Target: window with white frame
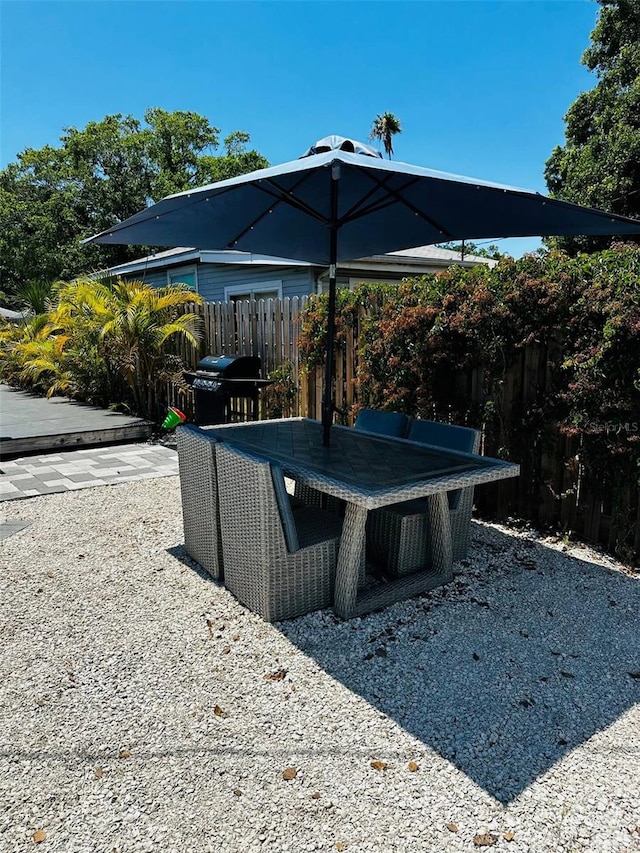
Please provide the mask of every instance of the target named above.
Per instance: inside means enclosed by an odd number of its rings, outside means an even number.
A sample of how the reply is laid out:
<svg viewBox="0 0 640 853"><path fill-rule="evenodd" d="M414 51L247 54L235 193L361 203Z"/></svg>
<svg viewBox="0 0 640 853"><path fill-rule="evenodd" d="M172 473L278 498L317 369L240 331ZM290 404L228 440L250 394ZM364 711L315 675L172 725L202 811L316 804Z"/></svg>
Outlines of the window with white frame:
<svg viewBox="0 0 640 853"><path fill-rule="evenodd" d="M282 280L267 281L228 286L224 290L225 301L230 301L235 302L254 299L282 299Z"/></svg>
<svg viewBox="0 0 640 853"><path fill-rule="evenodd" d="M195 265L188 266L170 269L167 272L167 281L168 285L186 284L193 292L198 292L197 269Z"/></svg>

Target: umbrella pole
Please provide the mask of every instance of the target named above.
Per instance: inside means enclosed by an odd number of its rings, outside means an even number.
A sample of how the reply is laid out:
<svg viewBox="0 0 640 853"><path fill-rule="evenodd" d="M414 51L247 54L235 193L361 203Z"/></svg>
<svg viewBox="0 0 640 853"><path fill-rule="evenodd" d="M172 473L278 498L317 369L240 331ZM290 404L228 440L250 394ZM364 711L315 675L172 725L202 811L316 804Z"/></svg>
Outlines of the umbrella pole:
<svg viewBox="0 0 640 853"><path fill-rule="evenodd" d="M323 445L327 448L330 444L330 433L335 408L332 393L332 385L334 361L335 318L336 306L336 275L338 226L337 222L338 214L338 182L340 175L339 164L333 164L332 169L331 193L330 258L328 311L327 326L326 358L322 412Z"/></svg>
<svg viewBox="0 0 640 853"><path fill-rule="evenodd" d="M334 351L336 291L335 265L332 265L329 281L329 292L327 334L327 352L326 357L322 411L323 439L323 445L327 447L330 445L330 432L333 419L334 407L332 396L332 384L334 361Z"/></svg>

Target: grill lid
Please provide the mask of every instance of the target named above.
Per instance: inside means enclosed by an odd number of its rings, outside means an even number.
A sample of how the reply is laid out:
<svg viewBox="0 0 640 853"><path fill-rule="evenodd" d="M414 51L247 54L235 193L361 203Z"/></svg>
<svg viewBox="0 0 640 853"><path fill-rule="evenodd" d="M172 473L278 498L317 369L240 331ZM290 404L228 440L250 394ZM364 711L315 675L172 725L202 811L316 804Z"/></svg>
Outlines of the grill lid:
<svg viewBox="0 0 640 853"><path fill-rule="evenodd" d="M207 374L210 378L225 379L252 379L260 377L261 363L260 358L251 356L221 355L217 356L207 356L200 360L197 366L197 370L200 375Z"/></svg>

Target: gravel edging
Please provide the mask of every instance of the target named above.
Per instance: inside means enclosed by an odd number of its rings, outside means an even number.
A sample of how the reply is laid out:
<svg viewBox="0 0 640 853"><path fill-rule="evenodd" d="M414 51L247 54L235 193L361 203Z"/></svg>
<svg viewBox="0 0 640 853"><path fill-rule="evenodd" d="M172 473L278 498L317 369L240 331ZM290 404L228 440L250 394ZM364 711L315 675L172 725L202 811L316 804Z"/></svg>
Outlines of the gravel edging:
<svg viewBox="0 0 640 853"><path fill-rule="evenodd" d="M6 520L34 522L3 541L0 590L0 851L32 850L38 830L46 836L38 848L69 853L292 851L470 851L494 837L496 851L637 853L640 849L640 579L625 574L615 561L584 547L564 551L534 533L475 523L471 556L449 587L350 622L338 622L328 610L272 627L247 611L184 556L177 476L41 497L2 505ZM295 778L283 779L286 768L295 768Z"/></svg>

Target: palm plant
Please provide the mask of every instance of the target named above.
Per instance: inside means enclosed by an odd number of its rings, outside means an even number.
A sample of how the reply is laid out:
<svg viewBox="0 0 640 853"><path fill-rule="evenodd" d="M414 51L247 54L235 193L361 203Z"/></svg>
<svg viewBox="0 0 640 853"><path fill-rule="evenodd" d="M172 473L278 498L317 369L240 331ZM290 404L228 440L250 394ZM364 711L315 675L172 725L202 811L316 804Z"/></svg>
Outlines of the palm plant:
<svg viewBox="0 0 640 853"><path fill-rule="evenodd" d="M55 301L47 315L35 317L15 329L0 331L0 339L6 344L0 362L3 373L25 384L45 390L48 395L63 393L103 405L126 403L139 415L152 418L158 414L168 377L181 369L181 361L171 351L170 340L179 339L197 347L200 336L201 317L188 308L202 303L201 297L186 288L174 285L157 289L140 282L78 280L70 283L58 282L54 290Z"/></svg>
<svg viewBox="0 0 640 853"><path fill-rule="evenodd" d="M35 368L31 370L27 368L28 363L42 354L55 329L48 314L39 314L29 317L19 324L2 323L0 327L0 375L4 381L10 384L20 384L46 391L51 382L40 382L43 371ZM58 364L52 373L58 374L61 369Z"/></svg>
<svg viewBox="0 0 640 853"><path fill-rule="evenodd" d="M78 281L60 288L56 318L58 323L82 330L82 336L89 348L94 348L103 360L108 380L112 386L117 379L122 380L129 392L135 412L146 417L155 417L157 405L164 381L178 366L168 347L169 340L178 338L197 348L201 333L201 317L186 308L203 302L201 297L186 288L174 285L158 289L139 281L130 282L118 281Z"/></svg>
<svg viewBox="0 0 640 853"><path fill-rule="evenodd" d="M43 314L49 310L55 287L51 282L40 280L30 280L19 285L16 291L16 302L23 308L27 309L37 315Z"/></svg>
<svg viewBox="0 0 640 853"><path fill-rule="evenodd" d="M368 138L371 140L377 140L383 143L385 152L390 160L393 153L393 148L392 139L394 135L402 132L401 121L392 113L386 112L382 114L377 115L372 124L372 128Z"/></svg>
<svg viewBox="0 0 640 853"><path fill-rule="evenodd" d="M23 365L19 375L22 383L34 388L46 391L46 396L50 397L59 394L74 396L78 390L73 371L69 369L70 358L66 347L69 337L65 334L52 334L53 328L50 324L43 328L39 336L31 340L18 343L15 349L16 354L21 360Z"/></svg>

